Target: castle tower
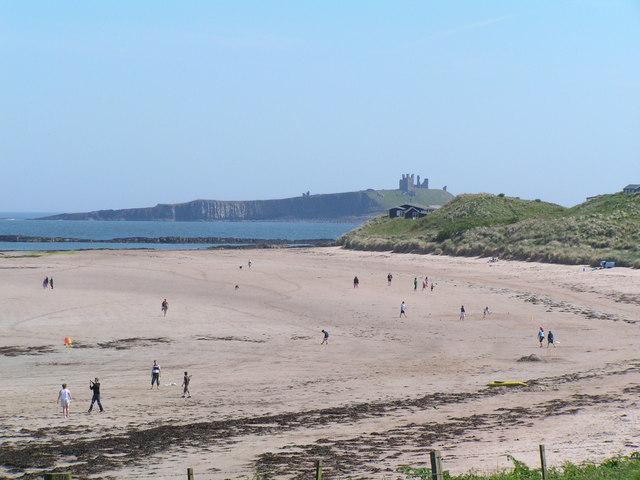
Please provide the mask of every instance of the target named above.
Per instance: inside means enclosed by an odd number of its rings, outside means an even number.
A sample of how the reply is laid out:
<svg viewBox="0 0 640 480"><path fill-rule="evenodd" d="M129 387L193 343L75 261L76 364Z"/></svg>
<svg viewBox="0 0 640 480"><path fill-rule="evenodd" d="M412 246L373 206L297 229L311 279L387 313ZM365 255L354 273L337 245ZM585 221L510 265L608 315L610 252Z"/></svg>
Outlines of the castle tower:
<svg viewBox="0 0 640 480"><path fill-rule="evenodd" d="M402 174L401 178L399 182L399 189L406 193L412 194L412 192L415 192L415 189L420 188L429 189L429 180L430 179L426 178L421 181L420 175L408 174ZM414 182L414 178L418 180Z"/></svg>

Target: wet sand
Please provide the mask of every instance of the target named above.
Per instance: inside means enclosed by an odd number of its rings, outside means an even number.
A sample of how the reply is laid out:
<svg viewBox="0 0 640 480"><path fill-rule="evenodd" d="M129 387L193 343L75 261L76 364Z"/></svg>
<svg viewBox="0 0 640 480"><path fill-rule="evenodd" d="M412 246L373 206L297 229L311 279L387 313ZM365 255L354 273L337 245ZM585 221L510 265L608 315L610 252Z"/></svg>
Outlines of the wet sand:
<svg viewBox="0 0 640 480"><path fill-rule="evenodd" d="M3 387L0 391L0 477L38 476L41 472L67 470L81 477L139 478L181 476L191 466L199 478L237 478L263 471L283 478L309 475L315 459L323 459L326 477L390 478L400 465L429 466L429 450L441 450L445 468L453 473L509 467L508 454L537 467L539 444L546 444L548 465L602 460L616 454L636 451L640 445L637 396L640 391L640 271L618 268L596 272L578 267L480 259L347 251L332 247L243 251L96 251L31 255L20 252L0 254L0 376ZM100 376L105 413L87 412L91 396L89 380ZM55 400L62 382L68 383L74 397L67 420ZM554 331L557 347L539 348L536 336L539 327ZM163 366L160 390L150 390L152 360ZM180 398L183 371L193 374L190 399ZM434 291L414 289L412 280L426 276L436 284ZM486 387L493 380L527 381L527 387ZM42 289L43 277L54 276L55 289ZM329 345L321 345L323 328L330 333ZM399 318L401 301L407 304L407 318ZM163 318L160 306L167 297L169 313ZM64 348L64 337L72 337L74 348ZM460 305L464 305L468 318L459 321ZM360 288L353 289L353 276L359 276ZM386 284L389 271L394 275L391 287ZM485 305L493 312L483 318Z"/></svg>

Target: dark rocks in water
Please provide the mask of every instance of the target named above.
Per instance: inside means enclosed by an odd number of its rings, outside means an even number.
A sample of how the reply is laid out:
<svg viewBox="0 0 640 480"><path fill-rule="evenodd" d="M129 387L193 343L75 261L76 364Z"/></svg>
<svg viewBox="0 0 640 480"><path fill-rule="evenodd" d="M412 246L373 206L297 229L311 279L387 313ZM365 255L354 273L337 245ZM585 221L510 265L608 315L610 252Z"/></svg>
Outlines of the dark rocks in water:
<svg viewBox="0 0 640 480"><path fill-rule="evenodd" d="M161 237L132 237L108 239L88 239L57 237L48 237L13 235L0 235L0 242L51 243L67 243L71 242L86 243L119 243L142 244L212 244L212 248L271 248L279 246L293 247L300 246L334 246L337 242L332 239L311 239L297 240L275 239L235 238L213 237L181 237L177 236Z"/></svg>

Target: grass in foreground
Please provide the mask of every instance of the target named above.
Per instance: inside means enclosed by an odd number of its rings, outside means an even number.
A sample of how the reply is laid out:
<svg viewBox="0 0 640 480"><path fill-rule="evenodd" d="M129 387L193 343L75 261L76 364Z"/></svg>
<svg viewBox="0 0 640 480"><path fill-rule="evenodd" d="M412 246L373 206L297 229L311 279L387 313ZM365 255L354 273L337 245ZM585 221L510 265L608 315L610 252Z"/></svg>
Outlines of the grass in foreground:
<svg viewBox="0 0 640 480"><path fill-rule="evenodd" d="M629 456L620 456L612 458L598 465L591 464L581 465L576 465L569 463L560 468L547 468L547 476L548 480L640 480L640 457L637 452ZM504 471L488 475L479 475L471 473L455 476L444 473L444 479L449 480L540 480L542 477L540 469L531 469L526 465L514 458L510 458L515 465L511 471ZM408 479L431 480L431 470L406 467L402 467L398 470Z"/></svg>

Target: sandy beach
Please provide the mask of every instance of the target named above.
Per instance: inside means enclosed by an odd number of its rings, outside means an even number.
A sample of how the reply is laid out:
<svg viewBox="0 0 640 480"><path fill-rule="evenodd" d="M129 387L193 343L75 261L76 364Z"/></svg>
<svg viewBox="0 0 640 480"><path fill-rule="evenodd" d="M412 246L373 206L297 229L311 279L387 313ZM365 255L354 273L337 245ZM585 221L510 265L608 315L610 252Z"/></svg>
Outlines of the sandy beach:
<svg viewBox="0 0 640 480"><path fill-rule="evenodd" d="M280 478L310 476L315 459L322 459L326 477L396 478L398 466L427 467L430 449L441 450L445 468L453 473L510 467L509 454L537 468L539 444L545 444L548 465L601 460L640 449L638 394L640 390L640 271L621 268L595 271L581 267L470 258L349 251L332 248L196 251L88 251L56 254L13 252L0 253L0 379L1 476L12 478L69 470L78 478L118 478L183 477L190 466L200 480L251 477L258 471ZM100 377L104 412L87 413L91 397L88 380ZM66 420L56 399L62 383L67 383L74 397ZM536 336L540 326L555 334L556 346L540 348ZM162 365L160 389L150 389L152 361ZM181 398L183 372L191 374L191 398ZM487 387L494 380L527 382L525 387ZM55 277L54 289L41 287L44 276ZM166 318L160 310L163 298L170 302ZM328 345L321 345L323 328L330 333ZM407 318L399 317L402 301L407 305ZM424 276L436 287L422 290ZM73 348L64 348L64 337L72 338ZM460 305L465 307L467 319L459 320Z"/></svg>

